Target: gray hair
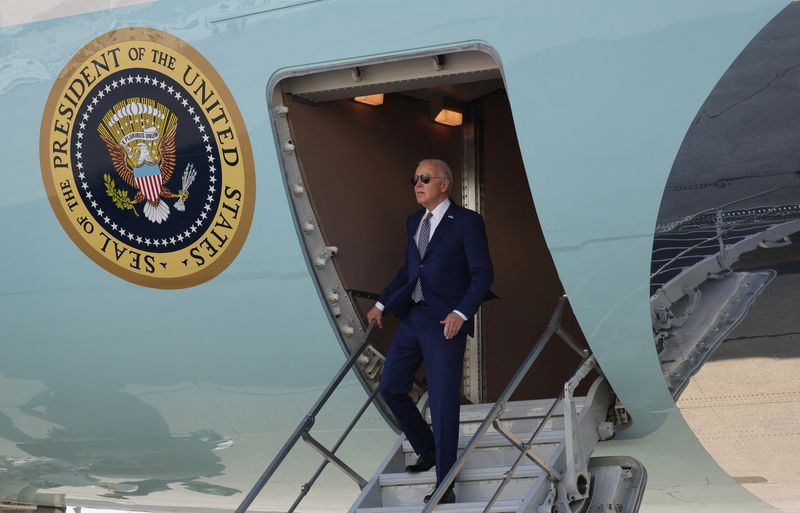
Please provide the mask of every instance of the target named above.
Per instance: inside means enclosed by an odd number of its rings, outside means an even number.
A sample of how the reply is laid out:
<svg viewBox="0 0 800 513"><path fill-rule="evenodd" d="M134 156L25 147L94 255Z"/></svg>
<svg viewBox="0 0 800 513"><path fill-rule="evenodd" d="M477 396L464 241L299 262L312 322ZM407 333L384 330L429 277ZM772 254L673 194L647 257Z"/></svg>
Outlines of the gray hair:
<svg viewBox="0 0 800 513"><path fill-rule="evenodd" d="M439 159L423 159L418 163L417 167L426 164L432 166L440 172L444 177L452 188L453 182L453 175L451 169L448 164L444 161Z"/></svg>

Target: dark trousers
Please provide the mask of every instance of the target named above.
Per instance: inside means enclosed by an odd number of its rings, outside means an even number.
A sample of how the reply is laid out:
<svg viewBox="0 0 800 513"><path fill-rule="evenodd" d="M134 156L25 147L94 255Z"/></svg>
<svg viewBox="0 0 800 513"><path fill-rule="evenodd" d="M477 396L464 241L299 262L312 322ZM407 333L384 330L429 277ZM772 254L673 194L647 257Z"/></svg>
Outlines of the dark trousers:
<svg viewBox="0 0 800 513"><path fill-rule="evenodd" d="M401 428L417 454L424 454L436 449L436 468L437 484L441 482L456 460L459 429L460 395L466 337L465 329L448 341L443 337L443 326L426 307L412 307L401 323L391 342L380 383L380 390L382 397L393 413ZM413 378L423 360L425 364L433 433L408 395L413 385Z"/></svg>

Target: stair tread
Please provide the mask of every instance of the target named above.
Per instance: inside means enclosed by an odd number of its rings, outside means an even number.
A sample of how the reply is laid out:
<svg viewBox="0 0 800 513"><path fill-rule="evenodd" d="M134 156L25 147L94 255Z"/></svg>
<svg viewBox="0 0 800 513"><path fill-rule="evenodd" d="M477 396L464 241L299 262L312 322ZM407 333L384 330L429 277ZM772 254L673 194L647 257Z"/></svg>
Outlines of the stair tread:
<svg viewBox="0 0 800 513"><path fill-rule="evenodd" d="M500 418L530 418L543 417L551 406L554 399L542 399L544 400L514 401L507 403ZM480 404L469 404L461 405L460 410L460 422L471 422L482 421L491 408L493 407L494 403L484 403ZM574 397L577 412L581 410L586 401L586 397ZM552 416L555 418L563 416L563 411L558 407ZM425 408L425 419L429 424L431 420L430 415L430 408Z"/></svg>
<svg viewBox="0 0 800 513"><path fill-rule="evenodd" d="M464 502L466 503L445 504L437 506L436 511L447 512L470 513L481 513L488 502ZM367 508L358 508L355 513L418 513L421 509L423 505L405 505L401 506L391 506ZM521 504L521 500L514 499L500 500L495 502L490 511L496 513L508 513L515 512Z"/></svg>
<svg viewBox="0 0 800 513"><path fill-rule="evenodd" d="M501 434L494 432L492 433L486 433L479 441L477 447L500 447L512 445ZM537 437L533 446L539 445L552 444L560 442L564 439L564 434L563 430L558 430L554 431L542 430ZM463 434L459 436L458 445L458 449L464 449L472 438L473 434L465 435ZM404 440L402 446L403 453L409 453L414 452L409 440ZM521 440L526 441L529 439L532 433L515 433Z"/></svg>
<svg viewBox="0 0 800 513"><path fill-rule="evenodd" d="M385 473L380 476L380 486L386 486L415 485L422 484L434 484L436 481L436 474L434 469L425 472L415 473L402 472L400 473ZM504 473L508 470L509 466L501 467L468 468L461 471L456 479L456 483L471 481L502 479ZM528 478L539 477L543 475L542 471L538 466L532 465L519 465L514 473L514 478Z"/></svg>
<svg viewBox="0 0 800 513"><path fill-rule="evenodd" d="M533 419L544 416L553 404L553 399L542 399L531 401L514 401L507 404L499 418L504 419L519 419L528 418ZM495 403L483 403L479 404L462 404L459 416L459 422L464 423L480 422L485 418L487 413L491 410ZM586 401L586 397L575 397L575 408L579 414ZM557 407L553 414L552 418L556 419L564 416L563 408ZM430 407L425 407L425 418L426 422L431 423L431 412Z"/></svg>

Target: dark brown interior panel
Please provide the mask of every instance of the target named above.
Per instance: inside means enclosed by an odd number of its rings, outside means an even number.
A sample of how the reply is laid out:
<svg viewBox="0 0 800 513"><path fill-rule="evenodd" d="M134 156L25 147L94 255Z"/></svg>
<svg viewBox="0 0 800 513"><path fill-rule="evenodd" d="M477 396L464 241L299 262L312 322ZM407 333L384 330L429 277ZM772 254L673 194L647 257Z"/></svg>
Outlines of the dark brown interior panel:
<svg viewBox="0 0 800 513"><path fill-rule="evenodd" d="M509 102L504 92L495 92L482 98L485 202L485 218L495 272L494 291L500 298L485 305L486 342L487 399L492 402L500 395L533 345L544 331L563 291L560 281L540 227L518 143ZM528 399L554 397L560 392L564 382L580 361L578 354L554 338L519 388L514 399ZM585 345L581 332L568 307L563 323L568 332Z"/></svg>

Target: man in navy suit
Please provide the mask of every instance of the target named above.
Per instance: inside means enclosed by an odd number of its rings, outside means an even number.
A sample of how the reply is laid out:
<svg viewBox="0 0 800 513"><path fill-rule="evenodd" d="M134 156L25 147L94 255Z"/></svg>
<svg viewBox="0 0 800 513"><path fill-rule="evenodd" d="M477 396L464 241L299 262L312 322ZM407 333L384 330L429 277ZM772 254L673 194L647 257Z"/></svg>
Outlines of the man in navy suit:
<svg viewBox="0 0 800 513"><path fill-rule="evenodd" d="M404 262L367 316L369 322L375 321L381 328L383 313L392 313L401 317L401 323L390 345L380 385L380 392L419 457L416 463L405 468L410 472L426 471L436 465L437 487L456 460L459 429L460 394L466 337L473 334L473 318L482 302L494 296L489 291L493 276L483 218L475 212L458 206L447 197L454 179L449 166L441 160L427 159L419 163L412 181L417 202L424 207L407 219L407 248ZM409 396L415 374L422 360L425 364L433 433ZM443 496L442 503L456 502L452 487Z"/></svg>

